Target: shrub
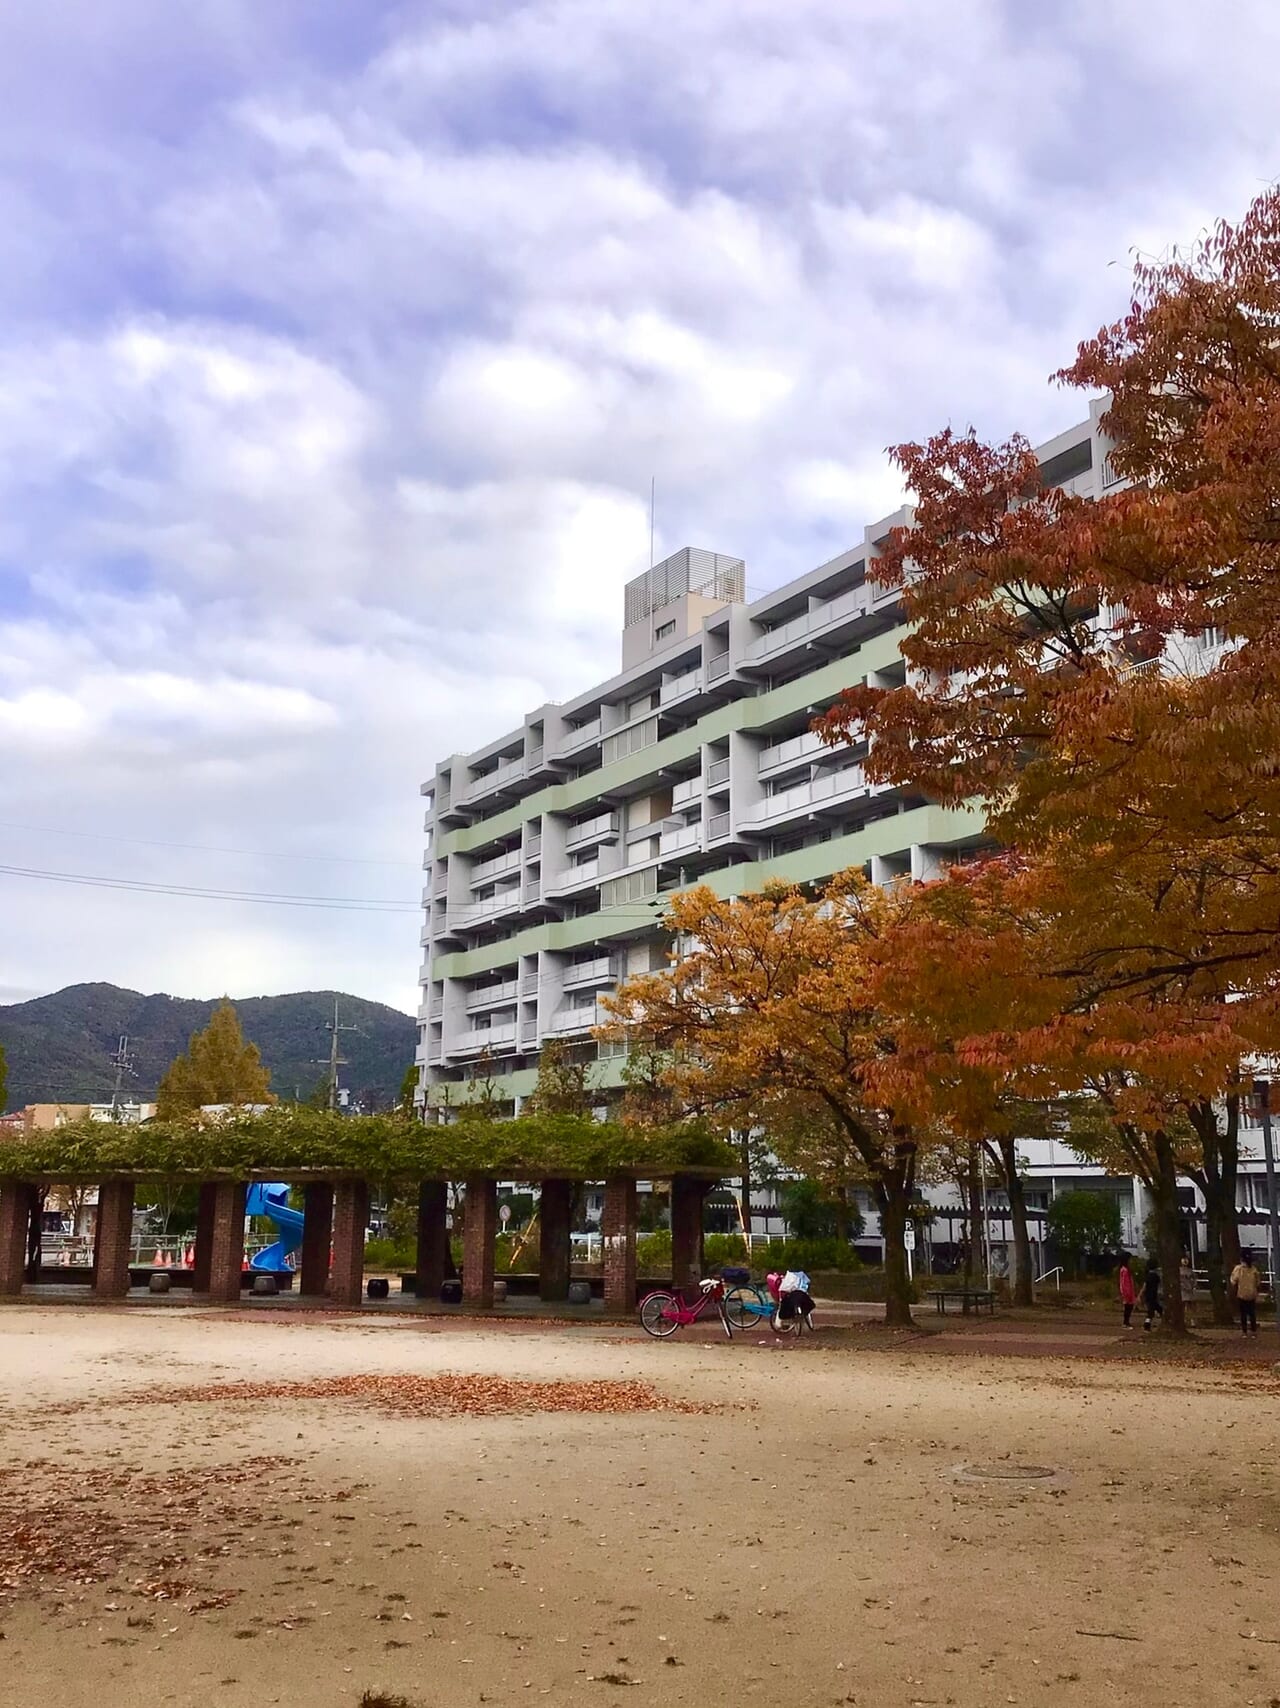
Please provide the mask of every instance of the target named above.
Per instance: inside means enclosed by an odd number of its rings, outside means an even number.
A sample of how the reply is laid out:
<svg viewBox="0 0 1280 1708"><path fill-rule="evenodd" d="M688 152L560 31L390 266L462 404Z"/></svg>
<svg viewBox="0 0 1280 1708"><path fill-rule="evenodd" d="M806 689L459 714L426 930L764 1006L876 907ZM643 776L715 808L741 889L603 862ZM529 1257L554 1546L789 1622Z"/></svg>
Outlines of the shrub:
<svg viewBox="0 0 1280 1708"><path fill-rule="evenodd" d="M637 1271L640 1275L663 1278L670 1277L672 1269L672 1236L669 1229L657 1231L639 1236L637 1240Z"/></svg>

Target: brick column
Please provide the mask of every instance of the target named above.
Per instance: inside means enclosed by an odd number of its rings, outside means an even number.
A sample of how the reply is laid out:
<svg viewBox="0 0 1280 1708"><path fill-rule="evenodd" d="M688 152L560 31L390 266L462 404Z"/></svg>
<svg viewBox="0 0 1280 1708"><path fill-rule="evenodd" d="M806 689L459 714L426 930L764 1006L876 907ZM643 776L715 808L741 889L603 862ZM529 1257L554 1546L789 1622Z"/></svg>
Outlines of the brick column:
<svg viewBox="0 0 1280 1708"><path fill-rule="evenodd" d="M365 1238L369 1207L369 1188L365 1180L347 1180L338 1183L334 1190L333 1217L333 1250L330 1277L330 1296L333 1303L348 1307L358 1306L362 1298Z"/></svg>
<svg viewBox="0 0 1280 1708"><path fill-rule="evenodd" d="M215 1182L205 1182L200 1185L198 1199L193 1270L193 1293L204 1294L209 1291L213 1233L217 1187Z"/></svg>
<svg viewBox="0 0 1280 1708"><path fill-rule="evenodd" d="M449 1232L447 1225L447 1205L448 1189L446 1181L424 1180L419 1185L416 1234L415 1293L419 1299L430 1298L439 1301L441 1288L450 1267Z"/></svg>
<svg viewBox="0 0 1280 1708"><path fill-rule="evenodd" d="M612 1177L605 1184L602 1226L604 1261L604 1303L606 1312L631 1313L636 1307L636 1185L634 1179L627 1177Z"/></svg>
<svg viewBox="0 0 1280 1708"><path fill-rule="evenodd" d="M571 1181L555 1179L542 1181L539 1211L540 1266L539 1293L542 1301L558 1301L567 1299L571 1270L571 1216L573 1185Z"/></svg>
<svg viewBox="0 0 1280 1708"><path fill-rule="evenodd" d="M243 1280L246 1185L242 1182L219 1181L214 1185L209 1243L209 1272L208 1295L212 1301L229 1304L240 1302Z"/></svg>
<svg viewBox="0 0 1280 1708"><path fill-rule="evenodd" d="M689 1175L674 1175L671 1182L672 1284L678 1288L695 1288L701 1279L703 1202L710 1183Z"/></svg>
<svg viewBox="0 0 1280 1708"><path fill-rule="evenodd" d="M25 1182L10 1179L0 1181L0 1297L20 1295L22 1289L26 1262L29 1212L29 1189Z"/></svg>
<svg viewBox="0 0 1280 1708"><path fill-rule="evenodd" d="M304 1219L299 1268L299 1291L303 1296L322 1296L328 1287L334 1212L334 1188L330 1182L309 1182L304 1189Z"/></svg>
<svg viewBox="0 0 1280 1708"><path fill-rule="evenodd" d="M490 1309L494 1301L494 1244L497 1230L496 1181L482 1176L468 1176L465 1183L464 1252L463 1265L463 1304Z"/></svg>
<svg viewBox="0 0 1280 1708"><path fill-rule="evenodd" d="M123 1298L128 1294L130 1279L129 1271L135 1186L133 1180L114 1180L99 1185L94 1254L93 1295L102 1298Z"/></svg>

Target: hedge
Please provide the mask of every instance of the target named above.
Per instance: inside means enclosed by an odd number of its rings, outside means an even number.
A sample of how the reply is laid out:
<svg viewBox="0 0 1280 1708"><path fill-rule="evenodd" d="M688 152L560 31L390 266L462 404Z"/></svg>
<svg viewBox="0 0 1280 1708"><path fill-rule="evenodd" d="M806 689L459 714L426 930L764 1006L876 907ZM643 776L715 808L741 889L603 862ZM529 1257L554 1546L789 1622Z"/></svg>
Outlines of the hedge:
<svg viewBox="0 0 1280 1708"><path fill-rule="evenodd" d="M295 1105L280 1105L262 1113L233 1116L215 1124L156 1120L132 1125L83 1120L14 1141L0 1140L0 1177L59 1181L98 1181L116 1176L162 1179L266 1176L313 1172L381 1180L463 1177L473 1172L500 1178L567 1176L581 1180L600 1180L617 1173L659 1178L687 1170L719 1176L734 1172L736 1153L706 1128L692 1122L648 1131L576 1116L523 1116L503 1121L469 1117L447 1125L427 1125L390 1115L346 1116Z"/></svg>

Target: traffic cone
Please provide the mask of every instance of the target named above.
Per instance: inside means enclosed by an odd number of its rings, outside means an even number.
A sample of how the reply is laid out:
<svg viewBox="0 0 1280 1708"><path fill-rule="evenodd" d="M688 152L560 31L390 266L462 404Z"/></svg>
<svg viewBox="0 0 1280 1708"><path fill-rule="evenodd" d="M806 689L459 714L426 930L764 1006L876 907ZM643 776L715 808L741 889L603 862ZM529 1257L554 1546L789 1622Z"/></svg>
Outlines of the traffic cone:
<svg viewBox="0 0 1280 1708"><path fill-rule="evenodd" d="M184 1267L190 1268L194 1267L194 1247L189 1244L184 1253L183 1262Z"/></svg>

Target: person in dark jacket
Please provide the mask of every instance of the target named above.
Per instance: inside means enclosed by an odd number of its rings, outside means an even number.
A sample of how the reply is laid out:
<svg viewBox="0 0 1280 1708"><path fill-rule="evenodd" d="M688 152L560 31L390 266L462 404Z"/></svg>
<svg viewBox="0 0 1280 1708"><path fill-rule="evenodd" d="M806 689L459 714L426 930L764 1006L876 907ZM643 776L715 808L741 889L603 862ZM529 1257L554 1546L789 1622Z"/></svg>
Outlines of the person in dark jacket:
<svg viewBox="0 0 1280 1708"><path fill-rule="evenodd" d="M1161 1280L1157 1260L1153 1257L1148 1261L1143 1286L1146 1314L1143 1328L1150 1332L1154 1318L1163 1316L1163 1307L1160 1294Z"/></svg>

